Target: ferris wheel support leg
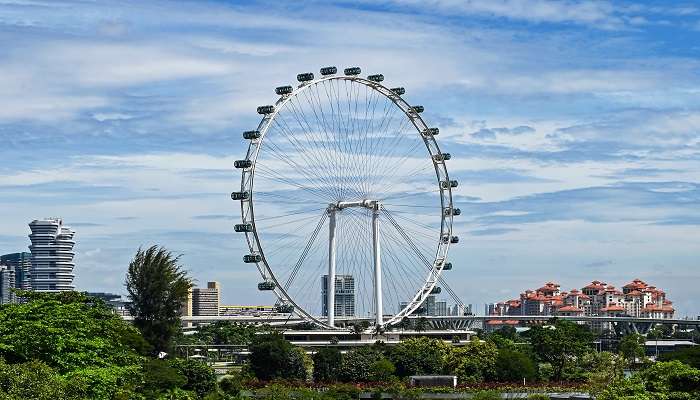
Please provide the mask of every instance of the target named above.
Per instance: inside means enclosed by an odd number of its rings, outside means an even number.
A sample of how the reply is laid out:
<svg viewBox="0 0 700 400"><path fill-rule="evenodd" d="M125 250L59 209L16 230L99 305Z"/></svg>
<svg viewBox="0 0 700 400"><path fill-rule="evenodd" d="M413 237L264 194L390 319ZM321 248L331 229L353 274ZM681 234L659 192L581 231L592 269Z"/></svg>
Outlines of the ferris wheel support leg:
<svg viewBox="0 0 700 400"><path fill-rule="evenodd" d="M379 229L379 221L378 219L381 206L379 203L375 203L373 208L372 225L373 252L374 262L374 280L375 302L376 326L379 327L383 325L382 285L381 259L380 256Z"/></svg>
<svg viewBox="0 0 700 400"><path fill-rule="evenodd" d="M328 272L326 300L327 307L328 325L334 326L335 320L335 288L336 278L335 280L336 272L336 209L329 209L328 213L329 215L329 267Z"/></svg>

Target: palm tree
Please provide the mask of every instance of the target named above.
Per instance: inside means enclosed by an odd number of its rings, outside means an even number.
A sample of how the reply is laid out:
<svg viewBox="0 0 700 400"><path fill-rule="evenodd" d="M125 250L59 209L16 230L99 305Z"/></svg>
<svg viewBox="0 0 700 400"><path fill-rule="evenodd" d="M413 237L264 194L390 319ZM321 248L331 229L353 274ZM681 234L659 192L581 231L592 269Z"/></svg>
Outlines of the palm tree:
<svg viewBox="0 0 700 400"><path fill-rule="evenodd" d="M162 352L169 351L172 338L179 330L181 310L188 297L193 284L191 279L179 263L179 256L175 256L165 248L154 245L145 250L139 249L129 265L125 283L130 303L127 307L134 319L134 325L139 329L146 340L152 345L155 354Z"/></svg>

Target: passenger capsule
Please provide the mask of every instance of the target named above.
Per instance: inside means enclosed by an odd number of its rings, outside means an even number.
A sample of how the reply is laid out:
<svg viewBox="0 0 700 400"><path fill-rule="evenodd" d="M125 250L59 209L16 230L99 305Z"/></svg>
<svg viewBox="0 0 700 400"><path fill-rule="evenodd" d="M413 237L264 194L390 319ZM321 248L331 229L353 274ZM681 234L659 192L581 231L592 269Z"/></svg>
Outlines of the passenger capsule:
<svg viewBox="0 0 700 400"><path fill-rule="evenodd" d="M350 76L355 76L361 74L361 68L359 67L352 67L344 69L344 74Z"/></svg>
<svg viewBox="0 0 700 400"><path fill-rule="evenodd" d="M288 304L284 303L285 304L281 304L275 305L275 311L279 313L291 313L294 311L294 307L292 304Z"/></svg>
<svg viewBox="0 0 700 400"><path fill-rule="evenodd" d="M313 73L309 73L311 72L307 73L302 73L297 75L297 80L300 82L306 82L310 81L314 79L314 77Z"/></svg>
<svg viewBox="0 0 700 400"><path fill-rule="evenodd" d="M433 159L437 162L439 162L449 160L451 159L451 154L449 153L440 153L442 154L437 154L433 156Z"/></svg>
<svg viewBox="0 0 700 400"><path fill-rule="evenodd" d="M444 214L447 216L451 215L453 216L457 216L461 214L461 210L458 208L446 208Z"/></svg>
<svg viewBox="0 0 700 400"><path fill-rule="evenodd" d="M428 128L424 131L424 135L430 135L435 136L439 134L439 128Z"/></svg>
<svg viewBox="0 0 700 400"><path fill-rule="evenodd" d="M251 131L245 131L243 134L243 138L249 140L256 139L260 138L261 135L259 131L255 130Z"/></svg>
<svg viewBox="0 0 700 400"><path fill-rule="evenodd" d="M397 95L400 95L398 96L405 94L405 88L401 87L391 88L390 90Z"/></svg>
<svg viewBox="0 0 700 400"><path fill-rule="evenodd" d="M452 270L452 263L450 262L448 262L444 264L442 268L443 271L448 270Z"/></svg>
<svg viewBox="0 0 700 400"><path fill-rule="evenodd" d="M253 227L252 224L248 223L246 224L236 224L234 227L234 231L237 232L251 232L253 231Z"/></svg>
<svg viewBox="0 0 700 400"><path fill-rule="evenodd" d="M249 192L245 191L247 192L232 192L231 195L231 199L234 200L247 200L249 197Z"/></svg>
<svg viewBox="0 0 700 400"><path fill-rule="evenodd" d="M430 294L440 294L441 292L441 287L435 286L430 292Z"/></svg>
<svg viewBox="0 0 700 400"><path fill-rule="evenodd" d="M366 78L369 80L375 82L381 82L384 80L384 76L381 74L376 74L374 75L370 75Z"/></svg>
<svg viewBox="0 0 700 400"><path fill-rule="evenodd" d="M459 242L459 237L457 236L452 236L450 239L450 243L455 244Z"/></svg>
<svg viewBox="0 0 700 400"><path fill-rule="evenodd" d="M274 290L276 286L274 282L270 281L266 281L258 283L258 290L263 291L265 291Z"/></svg>
<svg viewBox="0 0 700 400"><path fill-rule="evenodd" d="M424 313L425 312L425 308L421 306L422 307L418 307L413 313L415 315L419 315Z"/></svg>
<svg viewBox="0 0 700 400"><path fill-rule="evenodd" d="M422 113L424 111L424 107L422 106L415 106L411 107L412 112L417 113Z"/></svg>
<svg viewBox="0 0 700 400"><path fill-rule="evenodd" d="M244 255L243 260L246 263L256 263L261 261L262 259L261 255L257 254L246 254L248 255Z"/></svg>
<svg viewBox="0 0 700 400"><path fill-rule="evenodd" d="M457 187L458 186L458 182L455 180L452 180L448 181L441 181L441 187L444 189Z"/></svg>
<svg viewBox="0 0 700 400"><path fill-rule="evenodd" d="M250 160L238 160L234 161L234 167L239 169L250 168L252 165L252 161Z"/></svg>
<svg viewBox="0 0 700 400"><path fill-rule="evenodd" d="M292 86L280 86L275 89L275 93L278 95L284 95L292 93L293 89Z"/></svg>
<svg viewBox="0 0 700 400"><path fill-rule="evenodd" d="M266 105L264 106L259 106L257 109L257 113L260 114L270 114L274 112L274 106L272 105Z"/></svg>
<svg viewBox="0 0 700 400"><path fill-rule="evenodd" d="M337 68L334 66L330 66L328 67L324 67L320 69L320 72L322 76L332 75L337 73Z"/></svg>

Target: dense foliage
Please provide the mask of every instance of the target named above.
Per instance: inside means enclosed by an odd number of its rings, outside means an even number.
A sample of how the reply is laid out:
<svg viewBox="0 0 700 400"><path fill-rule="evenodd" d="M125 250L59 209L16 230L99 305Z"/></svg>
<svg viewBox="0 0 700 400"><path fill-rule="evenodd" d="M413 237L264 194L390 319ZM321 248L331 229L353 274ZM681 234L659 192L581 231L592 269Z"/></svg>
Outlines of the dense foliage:
<svg viewBox="0 0 700 400"><path fill-rule="evenodd" d="M447 357L450 352L450 346L442 341L432 340L425 337L408 339L394 346L389 352L388 356L390 360L396 368L396 374L401 377L413 375L439 374L443 371Z"/></svg>
<svg viewBox="0 0 700 400"><path fill-rule="evenodd" d="M255 376L263 380L269 380L277 378L288 379L306 379L307 373L304 363L304 357L300 351L282 337L282 335L273 333L274 334L261 335L249 348L250 353L249 362L250 367Z"/></svg>
<svg viewBox="0 0 700 400"><path fill-rule="evenodd" d="M313 376L315 381L320 382L331 382L338 381L342 357L340 351L336 348L322 348L313 355Z"/></svg>
<svg viewBox="0 0 700 400"><path fill-rule="evenodd" d="M140 330L144 337L153 347L156 354L160 352L169 352L171 341L178 331L180 324L180 317L182 305L186 302L192 285L192 281L178 262L180 258L163 248L154 245L145 250L139 249L129 265L125 284L131 301L128 306L129 312L134 318L134 325Z"/></svg>
<svg viewBox="0 0 700 400"><path fill-rule="evenodd" d="M693 346L691 347L682 348L672 352L662 354L658 357L660 361L671 361L676 360L695 368L700 368L700 346Z"/></svg>
<svg viewBox="0 0 700 400"><path fill-rule="evenodd" d="M20 363L33 360L43 361L50 367L64 373L80 368L92 368L133 365L140 363L140 353L148 350L148 346L134 327L110 311L101 301L76 292L66 292L55 294L32 292L21 292L21 296L27 299L27 303L5 305L0 310L0 356L11 363Z"/></svg>
<svg viewBox="0 0 700 400"><path fill-rule="evenodd" d="M587 327L569 321L557 320L553 324L532 327L527 333L532 348L539 361L549 363L553 369L553 378L557 380L561 380L563 376L565 366L567 362L575 360L588 352L592 350L591 344L593 340L593 335Z"/></svg>

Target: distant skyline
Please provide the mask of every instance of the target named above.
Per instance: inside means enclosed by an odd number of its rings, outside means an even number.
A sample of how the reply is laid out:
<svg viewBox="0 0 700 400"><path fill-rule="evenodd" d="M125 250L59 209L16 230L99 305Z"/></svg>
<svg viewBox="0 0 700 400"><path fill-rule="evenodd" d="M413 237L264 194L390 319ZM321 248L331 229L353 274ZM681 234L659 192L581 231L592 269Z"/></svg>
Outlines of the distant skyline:
<svg viewBox="0 0 700 400"><path fill-rule="evenodd" d="M383 73L388 86L405 86L407 101L425 106L424 118L440 130L440 147L451 153L450 174L460 181L455 202L463 211L455 226L461 242L450 250L449 282L466 304L501 301L545 281L557 281L567 289L599 280L620 285L638 277L665 289L680 317L700 315L697 289L700 281L700 4L688 1L643 1L401 0L354 2L238 2L218 1L142 2L0 0L0 167L0 254L27 251L30 220L57 215L76 231L76 289L124 293L125 268L138 247L160 244L177 253L201 286L214 279L222 284L222 304L274 303L272 294L257 292L257 270L243 263L244 239L232 231L240 209L229 197L240 179L231 162L245 154L241 132L255 127L259 119L255 107L275 101L274 87L294 83L296 74L329 66L362 66L363 74Z"/></svg>

